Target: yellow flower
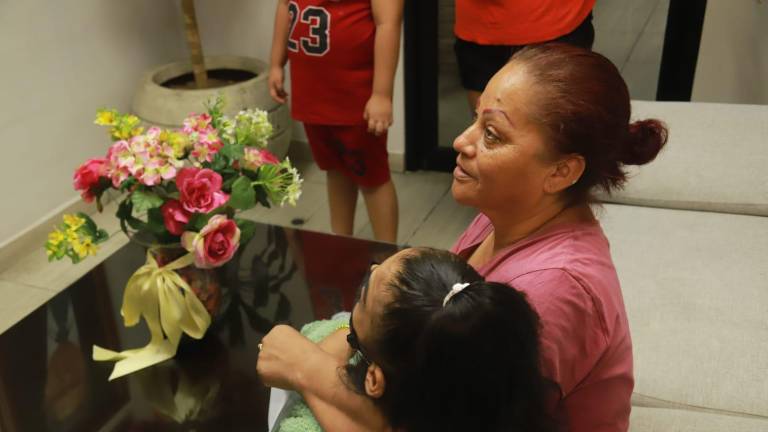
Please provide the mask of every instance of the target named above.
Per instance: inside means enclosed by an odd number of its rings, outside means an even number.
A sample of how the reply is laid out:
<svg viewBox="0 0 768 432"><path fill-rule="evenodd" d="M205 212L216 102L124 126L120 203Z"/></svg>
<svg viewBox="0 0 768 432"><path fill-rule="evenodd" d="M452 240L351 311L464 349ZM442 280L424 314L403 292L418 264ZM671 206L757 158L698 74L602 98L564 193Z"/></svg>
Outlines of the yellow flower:
<svg viewBox="0 0 768 432"><path fill-rule="evenodd" d="M85 237L82 241L78 240L71 243L72 244L72 248L81 260L89 255L94 255L98 252L98 247L93 243L91 237Z"/></svg>
<svg viewBox="0 0 768 432"><path fill-rule="evenodd" d="M190 141L188 139L186 135L179 133L168 133L168 142L171 146L174 152L174 156L181 159L190 145Z"/></svg>
<svg viewBox="0 0 768 432"><path fill-rule="evenodd" d="M70 229L66 231L67 241L71 243L79 241L79 237L78 233L74 230Z"/></svg>
<svg viewBox="0 0 768 432"><path fill-rule="evenodd" d="M130 137L134 137L140 135L144 132L144 128L142 127L138 127L133 129L130 131Z"/></svg>
<svg viewBox="0 0 768 432"><path fill-rule="evenodd" d="M68 230L75 231L81 227L85 224L85 219L79 216L72 214L65 214L63 217L64 223L68 226Z"/></svg>
<svg viewBox="0 0 768 432"><path fill-rule="evenodd" d="M116 112L113 110L98 110L96 118L94 122L95 124L100 125L113 126L116 121Z"/></svg>
<svg viewBox="0 0 768 432"><path fill-rule="evenodd" d="M71 246L73 250L78 256L81 260L87 256L87 250L84 244L85 243L80 242L79 238L76 239L70 242Z"/></svg>
<svg viewBox="0 0 768 432"><path fill-rule="evenodd" d="M57 246L63 241L66 239L65 235L61 230L57 229L48 234L48 240L52 246L56 247Z"/></svg>
<svg viewBox="0 0 768 432"><path fill-rule="evenodd" d="M131 114L124 116L124 120L128 126L136 126L140 124L140 119L136 116Z"/></svg>

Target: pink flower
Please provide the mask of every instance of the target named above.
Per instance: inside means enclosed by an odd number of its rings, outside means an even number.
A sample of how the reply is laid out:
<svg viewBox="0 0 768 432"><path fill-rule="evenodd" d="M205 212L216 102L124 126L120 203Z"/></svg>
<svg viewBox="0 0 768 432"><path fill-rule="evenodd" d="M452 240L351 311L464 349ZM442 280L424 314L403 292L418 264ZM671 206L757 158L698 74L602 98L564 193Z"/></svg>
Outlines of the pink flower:
<svg viewBox="0 0 768 432"><path fill-rule="evenodd" d="M166 229L173 235L180 235L183 233L184 229L190 218L190 213L186 211L178 200L169 200L161 207L161 211Z"/></svg>
<svg viewBox="0 0 768 432"><path fill-rule="evenodd" d="M243 158L243 167L250 170L254 171L264 164L279 164L280 162L278 158L273 154L265 149L261 149L252 147L246 147Z"/></svg>
<svg viewBox="0 0 768 432"><path fill-rule="evenodd" d="M229 195L221 191L222 183L222 179L221 175L210 169L188 168L183 168L178 173L176 177L176 183L180 193L180 200L183 207L188 211L194 213L207 213L225 204L229 200Z"/></svg>
<svg viewBox="0 0 768 432"><path fill-rule="evenodd" d="M130 171L135 161L129 145L127 141L122 140L114 143L108 150L107 157L109 164L107 174L112 180L113 186L117 188L131 175Z"/></svg>
<svg viewBox="0 0 768 432"><path fill-rule="evenodd" d="M202 131L206 129L210 126L212 118L209 114L205 113L199 115L191 114L183 121L183 132L189 134L193 132L198 132Z"/></svg>
<svg viewBox="0 0 768 432"><path fill-rule="evenodd" d="M215 155L222 149L224 144L219 137L215 129L211 127L209 128L191 132L188 136L190 140L193 144L193 148L190 155L196 160L201 163L205 161L212 162Z"/></svg>
<svg viewBox="0 0 768 432"><path fill-rule="evenodd" d="M74 188L81 192L81 196L85 202L92 202L95 197L95 190L99 183L101 177L106 177L107 173L108 161L104 158L94 158L87 161L79 167L77 169L74 174L73 179Z"/></svg>
<svg viewBox="0 0 768 432"><path fill-rule="evenodd" d="M212 268L221 266L230 260L239 246L240 231L235 222L224 215L215 215L209 221L205 227L198 233L186 231L182 236L182 244L184 248L190 252L194 253L195 261L195 265L199 268Z"/></svg>

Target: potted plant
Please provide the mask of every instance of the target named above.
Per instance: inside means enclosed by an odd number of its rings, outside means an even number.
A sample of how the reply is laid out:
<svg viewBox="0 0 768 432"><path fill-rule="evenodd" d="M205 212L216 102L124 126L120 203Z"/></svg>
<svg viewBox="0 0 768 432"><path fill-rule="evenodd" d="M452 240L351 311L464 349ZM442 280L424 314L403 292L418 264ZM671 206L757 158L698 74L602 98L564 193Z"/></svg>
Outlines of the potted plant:
<svg viewBox="0 0 768 432"><path fill-rule="evenodd" d="M107 190L113 189L122 193L116 215L125 234L134 241L147 247L147 262L128 280L121 310L126 326L136 325L143 317L149 328L152 341L144 348L117 352L94 346L93 359L117 362L110 380L173 357L184 334L196 339L203 337L217 312L221 297L210 270L225 265L253 235L256 227L254 222L238 217L241 212L260 204L265 206L289 204L294 205L300 194L301 178L288 159L282 161L266 149L268 139L273 133L266 111L247 109L231 117L224 114L224 101L219 97L204 114L188 116L181 129L143 128L137 116L121 114L114 110L102 110L97 114L96 123L110 128L112 143L105 157L89 159L74 172L74 185L86 202L94 202L101 211L100 199ZM69 258L76 263L97 252L97 244L107 240L108 235L83 213L75 215L65 215L62 224L49 235L46 250L50 260Z"/></svg>
<svg viewBox="0 0 768 432"><path fill-rule="evenodd" d="M287 152L291 136L291 120L288 107L274 102L270 97L267 83L268 73L268 64L255 58L239 56L204 56L193 0L180 0L184 18L186 39L190 54L189 61L164 64L149 71L142 77L133 100L132 109L145 122L164 127L180 127L184 119L192 112L200 112L205 101L222 94L227 101L225 115L233 115L243 109L256 108L267 110L274 134L270 137L268 148L279 157L284 157Z"/></svg>

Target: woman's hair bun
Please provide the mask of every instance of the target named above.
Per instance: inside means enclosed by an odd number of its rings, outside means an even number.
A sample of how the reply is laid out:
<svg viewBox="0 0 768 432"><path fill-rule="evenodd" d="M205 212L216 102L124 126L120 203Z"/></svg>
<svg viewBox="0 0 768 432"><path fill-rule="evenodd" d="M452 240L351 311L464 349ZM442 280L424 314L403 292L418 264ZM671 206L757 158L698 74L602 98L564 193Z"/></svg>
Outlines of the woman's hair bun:
<svg viewBox="0 0 768 432"><path fill-rule="evenodd" d="M659 120L653 119L647 119L633 122L629 125L628 138L622 147L621 154L618 161L625 165L644 165L654 160L666 143L668 138L668 130L665 124Z"/></svg>

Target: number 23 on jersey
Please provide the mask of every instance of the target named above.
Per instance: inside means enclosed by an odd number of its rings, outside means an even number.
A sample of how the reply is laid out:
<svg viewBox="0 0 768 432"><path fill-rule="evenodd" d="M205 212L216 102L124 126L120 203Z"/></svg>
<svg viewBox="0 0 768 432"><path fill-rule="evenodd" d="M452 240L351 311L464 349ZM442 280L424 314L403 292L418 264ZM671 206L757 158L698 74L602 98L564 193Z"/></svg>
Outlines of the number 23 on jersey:
<svg viewBox="0 0 768 432"><path fill-rule="evenodd" d="M296 52L303 51L306 55L315 56L323 56L329 52L330 48L330 35L331 15L325 8L317 6L307 6L302 11L296 2L291 1L288 6L291 20L287 47L289 51ZM309 25L309 37L300 37L297 39L293 36L298 22Z"/></svg>

